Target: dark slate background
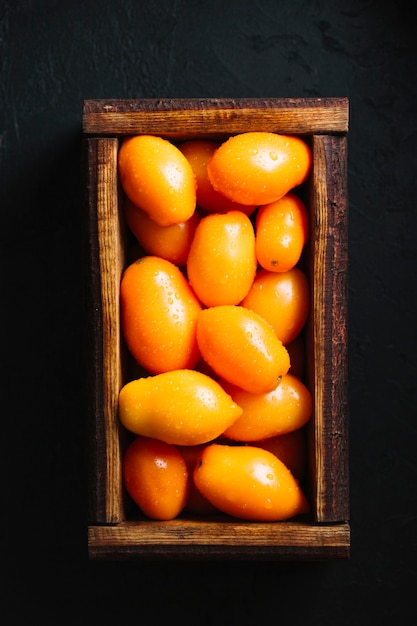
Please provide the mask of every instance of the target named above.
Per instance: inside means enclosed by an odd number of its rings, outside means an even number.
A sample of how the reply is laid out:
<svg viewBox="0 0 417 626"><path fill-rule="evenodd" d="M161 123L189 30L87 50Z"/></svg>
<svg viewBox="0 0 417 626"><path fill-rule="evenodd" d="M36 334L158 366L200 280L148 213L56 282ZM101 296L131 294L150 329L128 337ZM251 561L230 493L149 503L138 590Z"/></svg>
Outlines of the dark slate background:
<svg viewBox="0 0 417 626"><path fill-rule="evenodd" d="M416 233L416 140L416 13L413 3L360 0L246 0L166 0L151 2L128 0L0 0L1 83L1 241L5 322L2 327L7 348L3 361L2 414L4 459L3 486L8 496L2 510L7 523L2 562L7 585L1 611L5 626L38 622L44 625L139 624L187 623L256 625L261 624L403 624L414 609L416 585ZM80 152L82 101L89 98L190 97L305 97L349 96L351 108L349 143L349 373L352 559L331 563L175 562L100 563L87 561L83 455L85 408L83 365L83 281Z"/></svg>

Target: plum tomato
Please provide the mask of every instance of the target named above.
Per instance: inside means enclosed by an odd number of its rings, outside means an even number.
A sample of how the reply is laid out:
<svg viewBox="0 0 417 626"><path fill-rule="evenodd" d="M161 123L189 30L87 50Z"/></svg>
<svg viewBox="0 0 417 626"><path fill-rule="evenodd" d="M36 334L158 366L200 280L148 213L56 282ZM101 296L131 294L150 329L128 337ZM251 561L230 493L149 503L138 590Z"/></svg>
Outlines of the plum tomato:
<svg viewBox="0 0 417 626"><path fill-rule="evenodd" d="M185 506L188 494L189 478L185 460L175 446L166 443L155 439L144 437L137 437L127 448L123 457L123 476L124 484L128 493L136 504L147 517L157 520L169 520L178 516Z"/></svg>
<svg viewBox="0 0 417 626"><path fill-rule="evenodd" d="M198 314L202 307L184 275L176 265L162 258L153 256L146 256L140 258L128 266L122 276L120 288L121 316L122 330L127 347L137 362L149 372L154 374L181 368L193 368L200 357L196 337L196 327Z"/></svg>
<svg viewBox="0 0 417 626"><path fill-rule="evenodd" d="M221 144L209 160L207 167L208 176L211 183L215 189L233 201L250 205L261 205L276 201L294 188L305 182L311 169L312 161L311 149L304 140L296 136L282 135L270 132L259 132L255 131L239 134L231 137Z"/></svg>
<svg viewBox="0 0 417 626"><path fill-rule="evenodd" d="M242 414L242 410L225 391L221 385L203 373L194 370L181 369L132 380L123 386L119 394L119 418L123 426L132 433L158 439L175 445L198 445L215 439Z"/></svg>
<svg viewBox="0 0 417 626"><path fill-rule="evenodd" d="M304 327L309 313L310 305L310 292L308 279L305 273L297 266L286 272L273 272L263 269L258 271L251 288L240 305L256 312L271 324L277 337L286 345L293 341Z"/></svg>
<svg viewBox="0 0 417 626"><path fill-rule="evenodd" d="M193 475L199 455L207 443L202 445L188 446L177 446L185 461L189 478L189 487L187 499L184 511L197 515L210 515L218 513L220 512L202 495L194 484Z"/></svg>
<svg viewBox="0 0 417 626"><path fill-rule="evenodd" d="M135 205L127 198L124 207L124 212L126 223L136 239L146 253L163 258L179 266L185 266L188 256L189 251L200 216L196 210L188 220L183 222L172 224L168 226L162 226L149 217L147 213Z"/></svg>
<svg viewBox="0 0 417 626"><path fill-rule="evenodd" d="M190 284L200 301L206 306L213 306L227 304L237 304L247 295L255 277L257 266L255 251L255 236L253 226L248 216L239 211L230 211L225 213L207 215L202 218L197 227L190 249L187 262L187 275Z"/></svg>
<svg viewBox="0 0 417 626"><path fill-rule="evenodd" d="M291 342L286 345L286 347L290 356L290 361L291 365L288 373L296 376L301 379L303 378L306 370L306 350L305 341L303 333L299 333Z"/></svg>
<svg viewBox="0 0 417 626"><path fill-rule="evenodd" d="M269 451L255 446L231 446L223 444L213 443L204 448L199 457L193 477L197 487L204 497L217 508L225 513L238 518L254 521L275 521L284 520L309 512L309 504L298 482L282 461Z"/></svg>
<svg viewBox="0 0 417 626"><path fill-rule="evenodd" d="M277 201L259 207L256 217L255 231L256 235L256 255L258 263L265 269L275 272L283 272L292 269L299 261L308 237L309 221L307 208L302 200L294 194L290 192Z"/></svg>
<svg viewBox="0 0 417 626"><path fill-rule="evenodd" d="M270 451L284 463L299 482L303 481L306 475L307 465L307 439L304 427L300 429L287 433L256 442L252 444Z"/></svg>
<svg viewBox="0 0 417 626"><path fill-rule="evenodd" d="M234 202L214 189L208 177L207 170L207 163L215 151L221 144L217 142L208 140L188 140L178 145L178 147L188 160L194 172L197 184L197 193L196 198L198 207L207 213L218 213L233 210L240 210L249 216L256 210L256 206L245 205Z"/></svg>
<svg viewBox="0 0 417 626"><path fill-rule="evenodd" d="M118 168L121 185L128 198L137 206L146 212L154 221L163 226L184 222L190 218L196 209L196 183L193 171L189 162L180 150L171 142L161 137L150 135L138 135L124 140L119 150L118 157Z"/></svg>
<svg viewBox="0 0 417 626"><path fill-rule="evenodd" d="M274 389L279 379L289 371L290 361L288 352L276 335L271 325L255 312L238 305L222 305L204 309L198 314L197 331L197 340L201 356L216 373L221 378L252 393L262 393Z"/></svg>
<svg viewBox="0 0 417 626"><path fill-rule="evenodd" d="M222 384L223 388L242 409L242 414L222 435L229 439L244 442L251 442L287 433L299 429L309 421L312 413L312 397L310 391L300 379L290 374L285 374L272 391L259 394L249 393L243 389L226 383Z"/></svg>

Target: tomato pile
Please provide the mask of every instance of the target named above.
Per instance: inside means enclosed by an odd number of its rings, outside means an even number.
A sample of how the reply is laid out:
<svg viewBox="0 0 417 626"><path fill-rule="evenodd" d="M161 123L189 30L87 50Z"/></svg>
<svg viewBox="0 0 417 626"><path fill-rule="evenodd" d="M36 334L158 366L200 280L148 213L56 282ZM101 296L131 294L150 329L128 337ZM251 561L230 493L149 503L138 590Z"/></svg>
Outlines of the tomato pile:
<svg viewBox="0 0 417 626"><path fill-rule="evenodd" d="M308 211L297 190L311 173L312 157L308 144L302 138L267 132L246 132L220 142L195 139L175 144L159 136L141 135L125 139L119 148L118 171L124 198L124 218L136 247L122 276L120 288L121 324L125 343L137 369L119 392L119 419L133 437L123 456L123 480L127 491L142 513L151 519L170 520L184 512L205 515L224 513L240 519L259 521L285 520L310 511L303 487L306 471L306 444L304 427L312 415L312 395L303 381L305 356L302 332L309 313L309 283L301 265L302 254L309 235Z"/></svg>

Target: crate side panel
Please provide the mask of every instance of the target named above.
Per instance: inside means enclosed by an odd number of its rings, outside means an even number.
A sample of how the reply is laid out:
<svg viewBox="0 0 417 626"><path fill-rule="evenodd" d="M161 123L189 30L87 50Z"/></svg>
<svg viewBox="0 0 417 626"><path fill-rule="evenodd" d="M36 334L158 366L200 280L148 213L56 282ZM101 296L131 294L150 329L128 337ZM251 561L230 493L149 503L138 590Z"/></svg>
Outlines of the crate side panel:
<svg viewBox="0 0 417 626"><path fill-rule="evenodd" d="M105 476L102 470L105 454L105 442L104 421L100 419L103 409L103 356L102 333L101 284L97 220L97 195L96 164L97 140L85 140L82 147L83 175L85 206L85 219L84 226L86 265L85 294L85 309L86 319L84 344L86 359L85 371L87 395L87 437L88 497L88 518L91 523L104 518L101 512L103 508L103 496L106 492Z"/></svg>
<svg viewBox="0 0 417 626"><path fill-rule="evenodd" d="M156 134L171 139L185 139L192 136L207 137L216 137L262 129L271 132L302 135L317 133L346 133L348 124L348 101L344 98L331 98L313 99L299 99L190 99L96 100L84 102L83 129L86 135L111 135Z"/></svg>
<svg viewBox="0 0 417 626"><path fill-rule="evenodd" d="M90 229L89 239L91 243L91 276L94 298L91 304L94 308L89 312L94 342L92 364L95 368L94 377L94 414L90 416L92 423L90 441L90 453L93 465L92 484L95 501L92 508L95 523L116 523L124 520L123 497L121 470L120 427L117 417L117 400L122 381L122 364L120 342L119 285L124 263L123 243L123 226L120 213L117 172L117 162L118 140L114 139L87 139L88 162Z"/></svg>
<svg viewBox="0 0 417 626"><path fill-rule="evenodd" d="M312 286L312 310L308 343L310 353L314 355L314 371L310 373L309 385L314 395L314 415L310 426L310 474L315 477L312 488L316 520L320 522L333 522L347 520L349 516L348 458L347 346L347 272L348 268L347 245L347 137L313 136L314 164L312 186L312 234L310 242L310 282Z"/></svg>
<svg viewBox="0 0 417 626"><path fill-rule="evenodd" d="M123 560L132 559L213 559L304 560L349 558L350 530L347 523L332 525L313 525L300 522L282 522L270 524L245 523L229 519L210 521L188 519L186 520L173 520L163 523L154 521L121 524L117 526L105 527L94 526L89 529L89 542L90 558Z"/></svg>

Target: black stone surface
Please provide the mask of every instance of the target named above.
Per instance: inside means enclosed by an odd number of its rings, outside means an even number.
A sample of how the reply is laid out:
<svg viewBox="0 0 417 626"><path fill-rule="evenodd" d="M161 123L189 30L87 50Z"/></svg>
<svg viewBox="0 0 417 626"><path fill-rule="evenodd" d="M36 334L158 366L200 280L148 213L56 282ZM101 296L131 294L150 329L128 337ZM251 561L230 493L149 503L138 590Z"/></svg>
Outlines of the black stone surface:
<svg viewBox="0 0 417 626"><path fill-rule="evenodd" d="M361 0L243 0L162 0L157 2L96 0L0 0L0 136L2 284L5 346L2 379L3 487L7 495L2 508L7 527L4 536L2 622L7 626L39 623L45 626L154 624L251 625L287 624L330 625L406 624L415 609L417 542L416 252L417 220L416 12L414 3ZM83 301L80 159L82 100L89 98L183 97L303 97L349 96L351 111L349 142L349 375L352 551L350 561L323 563L143 563L89 563L86 550L84 450Z"/></svg>

